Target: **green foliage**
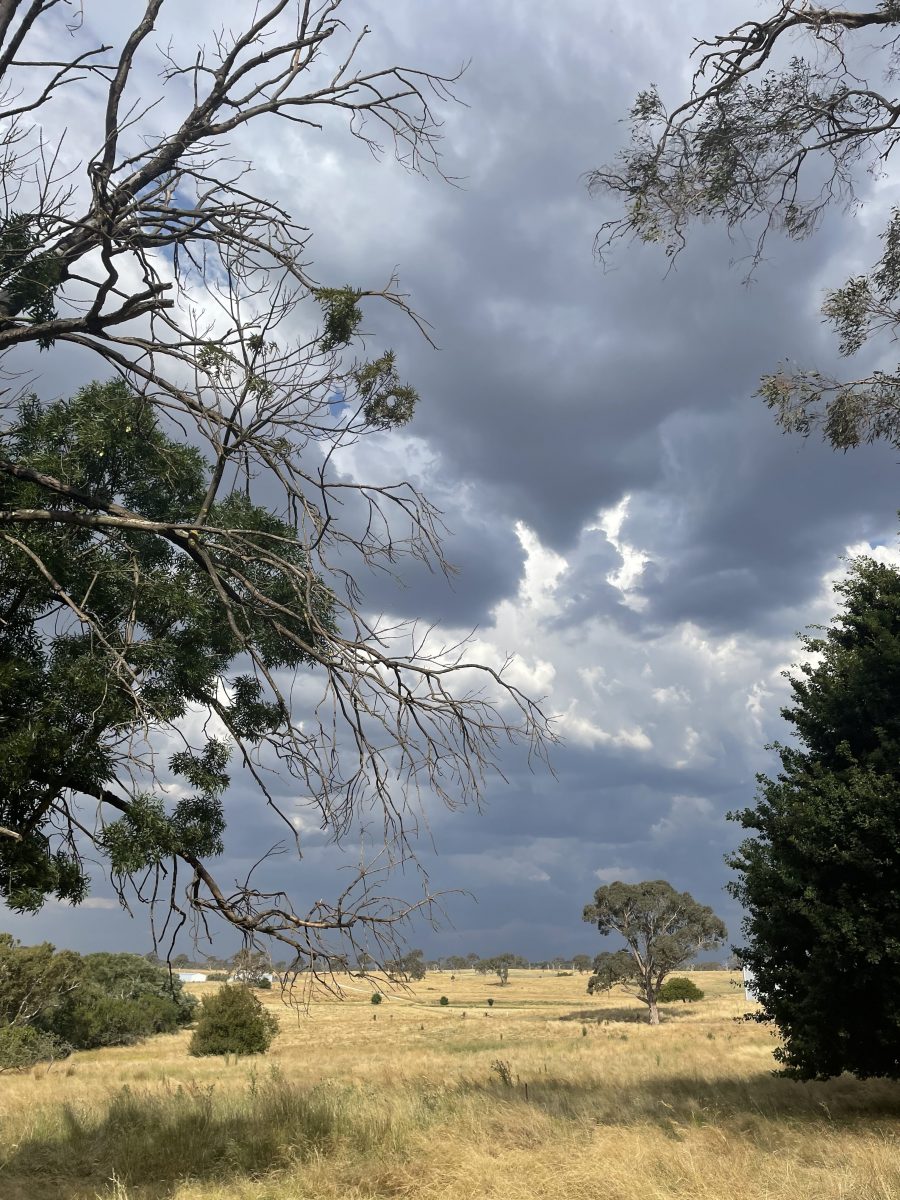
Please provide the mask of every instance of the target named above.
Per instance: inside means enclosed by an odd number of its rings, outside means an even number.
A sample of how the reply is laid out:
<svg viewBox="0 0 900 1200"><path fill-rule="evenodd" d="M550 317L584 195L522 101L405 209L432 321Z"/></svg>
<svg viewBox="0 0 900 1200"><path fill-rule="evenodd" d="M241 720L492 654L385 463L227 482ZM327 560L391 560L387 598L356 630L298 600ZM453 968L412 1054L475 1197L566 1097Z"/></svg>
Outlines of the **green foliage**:
<svg viewBox="0 0 900 1200"><path fill-rule="evenodd" d="M289 611L280 634L250 603L235 605L235 629L223 617L219 594L210 579L171 540L133 528L94 529L90 525L35 523L16 531L21 546L0 543L0 825L22 832L21 840L0 837L0 895L17 911L37 911L49 895L77 903L87 895L89 881L83 860L66 842L52 836L53 803L69 791L98 798L115 777L116 750L132 727L164 726L183 717L191 704L217 702L224 679L249 638L270 670L312 663L322 630L333 626L333 599L313 572L292 528L236 492L211 505L209 526L238 529L250 562L236 555L233 543L204 536L204 549L241 599L261 590ZM32 396L21 405L18 422L6 433L0 453L25 468L53 475L65 486L123 506L143 519L191 525L205 497L209 472L198 451L165 434L150 403L118 381L88 386L71 399L43 406ZM208 736L200 746L174 754L168 765L187 793L173 805L155 793L136 797L120 821L108 823L96 843L117 877L153 868L176 853L199 857L221 853L230 745ZM229 699L218 705L233 734L251 745L283 725L285 713L264 698L257 678L240 676L228 682ZM61 589L87 607L103 639L78 624L50 626L44 619L59 607L58 591L35 566L28 553L37 554ZM0 478L0 509L29 509L47 506L47 495L35 484L4 474ZM266 553L277 537L279 559L309 578L308 609L302 609L287 573ZM88 519L94 509L73 504L76 514Z"/></svg>
<svg viewBox="0 0 900 1200"><path fill-rule="evenodd" d="M57 952L49 943L26 948L4 933L0 938L0 1031L11 1028L35 1030L35 1036L27 1034L21 1044L86 1049L102 1046L128 1044L155 1033L171 1032L191 1022L196 1002L183 992L181 983L164 968L138 955L99 953L82 957L69 951ZM40 1045L36 1039L38 1033L51 1039ZM4 1034L8 1043L18 1035Z"/></svg>
<svg viewBox="0 0 900 1200"><path fill-rule="evenodd" d="M801 638L804 649L816 655L790 675L792 703L781 712L797 734L799 745L775 745L781 767L776 779L761 774L755 806L732 815L751 834L729 861L739 875L729 888L748 914L744 924L746 945L736 957L754 972L761 1019L775 1021L784 1043L776 1053L786 1074L800 1078L826 1078L847 1071L860 1076L900 1077L900 920L896 885L900 862L900 572L864 557L853 561L848 579L836 586L843 607L821 635Z"/></svg>
<svg viewBox="0 0 900 1200"><path fill-rule="evenodd" d="M29 1025L0 1025L0 1073L17 1070L27 1070L42 1062L51 1062L67 1057L73 1048L53 1034Z"/></svg>
<svg viewBox="0 0 900 1200"><path fill-rule="evenodd" d="M192 1021L196 1004L194 998L184 992L182 983L164 967L153 965L140 956L128 954L94 953L81 958L82 971L78 987L69 992L56 1009L51 1022L45 1024L78 1050L113 1045L126 1045L153 1034L174 1032Z"/></svg>
<svg viewBox="0 0 900 1200"><path fill-rule="evenodd" d="M439 1004L442 1006L449 1006L449 998L445 995L440 996Z"/></svg>
<svg viewBox="0 0 900 1200"><path fill-rule="evenodd" d="M372 994L371 999L371 1005L379 1005L382 1003L383 999L382 995L377 992Z"/></svg>
<svg viewBox="0 0 900 1200"><path fill-rule="evenodd" d="M396 370L395 357L393 351L386 351L381 357L356 369L354 373L354 379L363 403L363 412L366 423L374 428L385 429L404 425L411 420L419 397L415 389L401 382Z"/></svg>
<svg viewBox="0 0 900 1200"><path fill-rule="evenodd" d="M215 982L219 983L228 982L230 976L225 972L214 972L207 975L207 982Z"/></svg>
<svg viewBox="0 0 900 1200"><path fill-rule="evenodd" d="M41 237L36 216L12 213L0 222L0 283L6 292L8 312L16 314L25 312L37 325L56 319L55 297L64 275L64 264L58 256L51 253L37 251ZM47 349L54 343L51 335L37 338L40 349Z"/></svg>
<svg viewBox="0 0 900 1200"><path fill-rule="evenodd" d="M419 981L426 976L426 967L422 949L415 949L410 951L405 955L387 964L388 975L392 978L400 978L415 981Z"/></svg>
<svg viewBox="0 0 900 1200"><path fill-rule="evenodd" d="M508 985L509 972L511 968L522 968L528 966L528 961L521 956L507 952L493 957L477 960L474 964L474 970L480 974L496 974L502 987Z"/></svg>
<svg viewBox="0 0 900 1200"><path fill-rule="evenodd" d="M638 981L638 969L633 957L627 950L621 950L614 952L602 952L595 957L592 967L592 973L587 985L587 993L608 992L614 987ZM640 998L645 999L644 993L639 992Z"/></svg>
<svg viewBox="0 0 900 1200"><path fill-rule="evenodd" d="M8 933L0 933L0 1027L7 1025L27 1025L37 1022L50 1026L59 1007L70 993L80 985L84 973L83 960L72 951L57 952L49 942L33 946L23 946Z"/></svg>
<svg viewBox="0 0 900 1200"><path fill-rule="evenodd" d="M668 975L689 962L697 953L717 948L728 937L725 926L709 907L699 903L687 892L679 893L666 881L658 880L632 884L615 882L597 889L593 903L585 907L583 920L596 925L601 934L617 934L625 941L627 949L598 954L588 986L588 993L609 989L618 984L630 990L648 1006L650 1023L658 1023L657 1003L659 991Z"/></svg>
<svg viewBox="0 0 900 1200"><path fill-rule="evenodd" d="M592 190L615 193L622 202L622 215L605 223L597 237L603 250L624 234L663 245L669 257L680 253L691 225L717 219L731 229L746 227L756 246L753 263L760 261L768 232L778 229L797 240L815 234L829 205L851 210L862 163L876 173L892 150L895 115L892 94L900 9L896 0L885 0L869 12L849 15L845 6L786 4L772 7L769 16L742 20L726 34L702 42L702 65L689 96L665 104L654 86L641 92L631 110L631 140L612 163L590 174ZM789 363L763 376L760 393L783 429L807 434L817 426L833 447L843 449L882 438L900 447L900 367L875 369L845 383L816 370L798 370ZM882 236L881 257L867 272L828 292L822 313L838 335L840 354L851 357L877 335L897 339L900 287L900 209L894 208ZM862 54L874 72L862 87L851 64ZM880 40L880 53L868 42L870 28Z"/></svg>
<svg viewBox="0 0 900 1200"><path fill-rule="evenodd" d="M488 997L486 1002L488 1006L489 1007L493 1007L496 1000L492 997Z"/></svg>
<svg viewBox="0 0 900 1200"><path fill-rule="evenodd" d="M314 294L322 307L324 319L324 331L319 343L320 348L327 353L349 344L355 335L363 315L358 303L361 293L350 285L340 288L320 288Z"/></svg>
<svg viewBox="0 0 900 1200"><path fill-rule="evenodd" d="M239 1055L263 1053L268 1050L278 1029L277 1017L267 1011L247 987L239 984L225 984L214 994L203 998L197 1024L189 1045L189 1053L194 1056L234 1054Z"/></svg>
<svg viewBox="0 0 900 1200"><path fill-rule="evenodd" d="M704 998L704 993L690 978L683 976L673 976L665 981L659 991L657 998L659 1002L666 1003L679 1001L684 1002L693 1002Z"/></svg>

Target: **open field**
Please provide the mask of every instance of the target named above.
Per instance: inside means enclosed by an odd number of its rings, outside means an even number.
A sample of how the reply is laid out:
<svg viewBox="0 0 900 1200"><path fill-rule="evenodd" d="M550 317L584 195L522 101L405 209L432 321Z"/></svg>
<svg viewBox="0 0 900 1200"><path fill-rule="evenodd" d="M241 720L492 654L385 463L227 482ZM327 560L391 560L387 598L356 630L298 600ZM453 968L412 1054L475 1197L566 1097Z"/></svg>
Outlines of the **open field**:
<svg viewBox="0 0 900 1200"><path fill-rule="evenodd" d="M725 972L695 975L708 997L700 1004L667 1006L659 1029L633 1021L643 1010L628 997L588 998L583 977L514 972L505 989L492 977L431 975L408 994L373 1007L367 989L340 1002L319 1000L299 1019L273 995L265 999L280 1015L282 1032L269 1055L259 1060L189 1059L186 1033L158 1038L139 1046L81 1053L49 1072L0 1077L0 1198L8 1200L355 1200L394 1197L451 1200L550 1198L564 1200L896 1200L900 1195L900 1086L878 1081L802 1085L771 1077L773 1039L766 1029L732 1020L748 1006ZM192 986L198 995L219 985ZM438 1007L442 992L452 1004Z"/></svg>

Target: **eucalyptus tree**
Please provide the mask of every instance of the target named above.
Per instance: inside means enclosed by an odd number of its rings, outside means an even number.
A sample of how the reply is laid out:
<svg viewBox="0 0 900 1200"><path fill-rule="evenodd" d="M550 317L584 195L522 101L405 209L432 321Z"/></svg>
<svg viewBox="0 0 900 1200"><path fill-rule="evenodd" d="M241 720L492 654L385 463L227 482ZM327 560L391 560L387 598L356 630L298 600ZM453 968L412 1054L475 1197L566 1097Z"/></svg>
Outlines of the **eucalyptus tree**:
<svg viewBox="0 0 900 1200"><path fill-rule="evenodd" d="M601 226L596 243L603 254L622 236L662 245L670 259L678 255L694 222L721 221L730 229L744 229L754 237L753 264L758 263L773 230L799 240L813 235L830 206L847 212L856 206L861 178L888 172L900 134L900 104L893 89L900 58L900 4L893 0L851 7L796 0L769 1L763 13L750 15L725 33L697 40L696 68L688 95L670 104L654 85L639 94L630 112L631 140L614 162L589 172L589 184L596 193L609 194L622 206ZM881 438L900 446L900 367L866 370L846 378L785 363L762 378L760 393L783 429L807 434L816 427L835 448L845 449ZM856 275L827 293L822 313L838 335L840 354L849 357L880 336L880 352L889 355L900 324L900 208L894 205L882 235L881 255L870 270Z"/></svg>
<svg viewBox="0 0 900 1200"><path fill-rule="evenodd" d="M688 892L678 893L667 881L657 880L631 884L618 881L602 886L595 891L593 902L585 906L583 920L595 925L602 935L617 934L625 943L625 948L596 956L587 989L589 993L610 990L620 985L647 1005L649 1024L659 1025L658 1003L660 990L669 975L689 962L698 952L712 950L722 945L727 936L726 927L709 906L700 904Z"/></svg>
<svg viewBox="0 0 900 1200"><path fill-rule="evenodd" d="M440 513L409 481L368 485L337 470L337 454L411 420L419 397L388 348L366 358L362 325L367 307L379 303L428 332L396 282L320 280L313 274L309 228L252 180L253 134L279 123L286 155L298 155L309 138L350 136L377 154L385 142L409 170L439 174L439 107L451 99L456 76L368 61L369 40L355 0L276 0L226 7L205 45L190 41L184 7L170 0L145 0L115 46L92 39L108 12L89 0L8 0L0 4L0 180L0 363L7 385L0 399L0 893L18 910L36 911L48 896L77 902L87 894L89 857L105 858L121 894L161 905L175 925L222 917L251 940L268 935L287 944L296 965L333 960L336 936L351 938L357 952L390 951L398 921L433 898L392 902L377 884L408 853L422 791L453 805L477 798L499 750L513 740L542 755L549 735L540 707L506 680L501 667L467 661L465 645L443 645L436 632L384 620L366 611L362 586L369 570L399 571L405 557L445 570ZM209 866L222 849L232 762L294 839L297 801L312 810L305 820L337 840L376 812L380 851L347 880L339 897L302 907L250 877L226 883ZM40 350L52 355L76 348L101 381L64 400L40 399L26 377ZM78 111L78 145L66 130L73 107Z"/></svg>

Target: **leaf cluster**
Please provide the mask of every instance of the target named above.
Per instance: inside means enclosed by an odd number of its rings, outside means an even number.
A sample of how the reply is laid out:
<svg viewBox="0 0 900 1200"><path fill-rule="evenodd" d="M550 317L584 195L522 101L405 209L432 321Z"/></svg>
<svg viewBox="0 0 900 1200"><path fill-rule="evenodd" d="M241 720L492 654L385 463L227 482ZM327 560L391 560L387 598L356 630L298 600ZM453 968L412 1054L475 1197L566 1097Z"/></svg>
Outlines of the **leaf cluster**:
<svg viewBox="0 0 900 1200"><path fill-rule="evenodd" d="M72 840L52 838L49 823L57 798L71 791L99 798L115 776L120 744L134 730L166 726L182 718L192 704L212 704L233 735L252 745L285 722L281 706L264 698L259 679L239 674L230 681L228 702L221 701L221 683L246 644L252 641L265 668L299 667L314 660L323 630L333 626L331 593L311 570L292 528L236 491L209 506L207 527L240 530L239 539L189 533L206 496L209 472L198 451L169 436L152 406L119 381L85 387L74 398L43 406L30 396L0 446L0 453L32 475L53 475L63 490L48 505L72 515L70 521L34 521L0 542L0 824L19 833L18 840L0 838L0 892L14 909L34 912L49 894L77 903L89 887L83 859ZM229 744L209 736L199 747L172 755L168 766L190 792L172 808L157 794L138 795L120 822L108 824L98 839L117 875L128 875L181 853L196 856L220 854L224 824L220 798L228 784ZM48 507L46 489L22 473L0 475L0 509L30 511ZM233 582L234 622L223 621L221 598L209 573L199 570L189 551L200 546L220 574ZM132 515L114 528L94 525L97 500ZM279 632L259 609L259 593L286 609ZM298 606L294 580L298 571L308 578L306 612ZM142 528L143 520L186 532L170 539ZM73 622L67 596L85 617Z"/></svg>

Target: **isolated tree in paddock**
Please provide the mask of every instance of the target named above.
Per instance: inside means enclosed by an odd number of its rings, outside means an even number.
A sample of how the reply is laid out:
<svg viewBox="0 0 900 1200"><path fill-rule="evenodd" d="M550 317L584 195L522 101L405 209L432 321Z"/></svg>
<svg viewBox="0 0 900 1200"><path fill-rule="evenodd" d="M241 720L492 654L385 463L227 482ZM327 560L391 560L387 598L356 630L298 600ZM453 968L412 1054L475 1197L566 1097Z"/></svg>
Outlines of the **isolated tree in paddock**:
<svg viewBox="0 0 900 1200"><path fill-rule="evenodd" d="M528 963L523 957L510 952L506 952L500 955L478 960L474 965L475 972L481 974L496 974L501 986L507 986L509 979L510 969L527 967Z"/></svg>
<svg viewBox="0 0 900 1200"><path fill-rule="evenodd" d="M607 991L618 984L634 994L648 1007L649 1023L659 1025L658 994L667 976L690 961L698 952L712 950L722 945L727 936L726 927L708 906L700 904L687 892L679 893L666 881L658 880L632 884L614 882L596 889L593 902L585 907L582 919L596 926L602 935L616 934L626 942L626 949L598 954L594 961L593 973L588 982L588 992Z"/></svg>
<svg viewBox="0 0 900 1200"><path fill-rule="evenodd" d="M662 1003L681 1002L694 1002L700 1000L704 997L704 992L689 978L685 976L672 976L664 982L658 993L658 1001Z"/></svg>
<svg viewBox="0 0 900 1200"><path fill-rule="evenodd" d="M586 954L579 954L574 956L572 963L572 967L580 974L588 973L591 969L592 963L591 957Z"/></svg>
<svg viewBox="0 0 900 1200"><path fill-rule="evenodd" d="M800 640L808 658L789 676L793 701L781 712L796 734L797 744L775 746L781 765L777 778L760 775L756 805L734 815L751 834L730 860L739 876L730 889L748 913L743 926L747 944L737 952L740 963L753 970L761 1020L775 1021L783 1041L776 1053L786 1074L805 1079L840 1075L900 1077L900 760L900 571L862 557L852 563L849 578L835 586L843 606L827 628Z"/></svg>
<svg viewBox="0 0 900 1200"><path fill-rule="evenodd" d="M589 184L596 193L610 193L624 204L624 212L603 224L596 239L601 254L623 236L663 245L669 258L678 255L695 221L722 221L731 229L744 228L756 241L753 266L761 259L768 235L775 229L800 240L814 233L829 206L852 211L862 174L883 172L900 138L900 107L894 83L900 60L900 4L893 0L852 8L796 0L768 1L768 15L754 13L727 33L697 43L697 66L689 96L670 106L654 86L639 94L631 111L632 140L613 163L590 172ZM807 434L817 426L834 447L844 449L881 438L900 446L900 366L841 378L788 363L763 376L760 394L784 430ZM874 267L828 292L822 313L838 335L841 355L851 356L880 334L887 353L900 325L900 207L894 207L882 237L881 257Z"/></svg>
<svg viewBox="0 0 900 1200"><path fill-rule="evenodd" d="M393 979L401 979L405 981L420 981L425 977L426 969L423 951L419 949L412 949L408 952L387 964L389 976Z"/></svg>
<svg viewBox="0 0 900 1200"><path fill-rule="evenodd" d="M252 940L268 936L285 942L296 967L334 962L342 938L383 958L395 953L397 921L433 902L426 883L420 901L392 901L381 886L392 866L408 859L419 788L453 805L478 797L499 750L512 739L542 754L548 734L541 710L493 668L466 661L465 648L367 614L362 593L369 570L394 572L405 556L445 569L439 512L407 481L368 486L335 468L334 453L410 421L419 398L389 348L364 353L364 309L380 302L426 331L395 282L319 280L312 274L310 231L278 202L253 190L253 132L278 125L286 157L308 139L347 131L376 154L383 138L410 170L439 173L437 106L451 98L452 78L399 66L362 65L369 45L358 0L275 0L235 6L204 47L185 41L174 0L144 0L120 45L97 45L77 4L32 0L0 4L0 177L0 368L9 384L0 396L0 895L15 909L35 912L48 897L78 903L88 892L90 858L104 859L123 898L136 896L168 917L167 938L190 919L197 935L218 915ZM258 797L261 837L270 816L299 847L294 800L309 807L309 820L337 840L377 811L385 842L335 897L304 910L254 877L222 882L209 865L223 849L225 797L235 765ZM52 355L76 348L103 381L50 403L22 387L39 349ZM78 107L79 151L66 141L73 105Z"/></svg>

